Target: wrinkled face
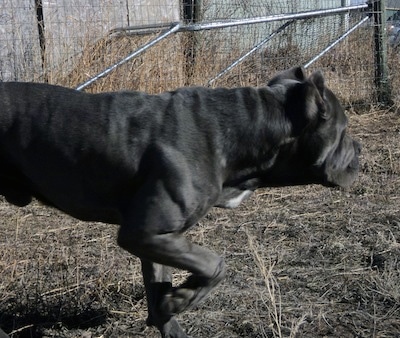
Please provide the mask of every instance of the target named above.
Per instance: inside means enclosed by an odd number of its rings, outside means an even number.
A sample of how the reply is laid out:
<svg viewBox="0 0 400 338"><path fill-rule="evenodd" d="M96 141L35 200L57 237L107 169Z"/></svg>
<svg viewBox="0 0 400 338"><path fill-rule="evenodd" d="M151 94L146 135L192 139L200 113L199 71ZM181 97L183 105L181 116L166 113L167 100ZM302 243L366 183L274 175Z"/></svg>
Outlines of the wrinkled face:
<svg viewBox="0 0 400 338"><path fill-rule="evenodd" d="M323 75L319 72L315 72L307 79L301 67L296 67L279 74L270 81L268 85L276 90L284 98L285 113L291 123L295 141L292 145L283 150L280 158L277 162L277 171L269 173L279 178L279 185L306 184L315 183L332 186L348 187L357 179L359 168L359 157L361 149L361 145L350 137L347 132L348 121L343 108L334 94L325 86Z"/></svg>
<svg viewBox="0 0 400 338"><path fill-rule="evenodd" d="M324 99L326 112L324 118L318 120L316 126L316 130L308 135L304 132L304 139L300 139L300 143L304 148L303 152L309 149L314 149L313 168L321 174L323 178L322 184L330 186L334 186L347 187L354 183L358 176L359 168L359 157L361 150L361 145L350 136L347 132L348 119L345 115L344 111L336 97L329 89L325 88Z"/></svg>

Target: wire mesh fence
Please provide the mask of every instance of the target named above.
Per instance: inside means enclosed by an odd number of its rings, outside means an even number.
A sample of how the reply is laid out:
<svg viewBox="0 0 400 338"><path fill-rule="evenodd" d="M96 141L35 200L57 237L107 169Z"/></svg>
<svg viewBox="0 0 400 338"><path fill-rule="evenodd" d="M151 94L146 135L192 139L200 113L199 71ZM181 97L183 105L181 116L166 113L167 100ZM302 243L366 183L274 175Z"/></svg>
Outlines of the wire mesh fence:
<svg viewBox="0 0 400 338"><path fill-rule="evenodd" d="M181 22L184 28L162 40L113 70L84 90L95 91L126 89L142 90L156 93L186 85L237 86L264 85L269 77L277 71L296 65L306 64L355 25L367 17L371 10L363 1L345 0L304 0L298 1L278 0L222 0L145 1L137 0L62 0L57 1L29 0L3 0L0 4L0 42L3 47L0 51L0 80L39 81L75 87L93 77L153 40L173 23ZM374 21L370 19L310 65L309 70L323 69L329 85L345 103L369 105L376 102L376 70ZM388 56L389 62L389 78L395 90L398 50L390 47ZM317 12L321 13L297 19L285 18L286 14ZM331 9L354 8L335 14L325 14ZM248 24L235 24L236 20L250 20ZM253 18L274 18L258 22ZM396 101L397 95L394 89L391 97ZM218 23L232 23L219 28Z"/></svg>

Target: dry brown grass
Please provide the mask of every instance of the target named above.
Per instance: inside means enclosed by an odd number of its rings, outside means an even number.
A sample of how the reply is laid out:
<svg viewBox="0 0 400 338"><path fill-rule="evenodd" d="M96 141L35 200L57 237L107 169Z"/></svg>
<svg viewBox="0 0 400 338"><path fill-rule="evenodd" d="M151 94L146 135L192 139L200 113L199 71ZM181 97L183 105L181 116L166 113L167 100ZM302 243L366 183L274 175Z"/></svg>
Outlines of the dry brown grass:
<svg viewBox="0 0 400 338"><path fill-rule="evenodd" d="M395 112L371 111L361 115L350 113L351 131L363 144L361 179L349 190L345 191L314 186L261 190L248 202L235 211L213 210L189 235L198 243L210 247L224 256L228 264L228 276L220 288L203 304L178 317L192 337L396 337L400 329L400 260L400 202L398 192L400 188L400 116ZM0 325L15 337L35 336L83 337L157 337L157 331L145 327L146 307L138 260L119 249L115 243L116 226L96 223L83 223L35 203L23 209L18 209L2 202L0 206L1 217L0 300ZM177 272L176 283L184 278L184 274Z"/></svg>
<svg viewBox="0 0 400 338"><path fill-rule="evenodd" d="M89 87L87 91L96 92L127 89L147 91L153 93L158 93L184 84L183 66L182 35L175 35L167 40L161 41L155 48L151 48L142 54L121 66ZM70 87L75 87L101 72L110 66L118 62L156 37L157 33L152 35L112 35L105 37L86 47L81 56L70 65L61 65L60 69L51 69L48 74L49 82Z"/></svg>

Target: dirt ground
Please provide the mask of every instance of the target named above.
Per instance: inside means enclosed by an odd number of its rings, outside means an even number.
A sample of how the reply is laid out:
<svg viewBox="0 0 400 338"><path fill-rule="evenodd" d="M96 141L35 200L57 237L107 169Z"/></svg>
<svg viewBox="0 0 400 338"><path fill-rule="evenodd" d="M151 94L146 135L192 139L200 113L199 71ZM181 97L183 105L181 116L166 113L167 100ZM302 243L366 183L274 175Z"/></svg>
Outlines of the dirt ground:
<svg viewBox="0 0 400 338"><path fill-rule="evenodd" d="M233 211L215 209L187 234L196 242L213 249L225 258L228 266L227 278L217 290L201 305L179 316L180 323L192 337L311 337L400 337L400 113L383 111L357 112L349 111L351 133L363 144L360 179L347 191L316 186L259 190L252 199ZM13 337L159 337L156 330L145 326L146 304L138 260L117 247L115 240L117 226L96 223L84 223L36 203L19 209L0 201L0 326ZM184 273L177 270L174 277L177 284L185 278Z"/></svg>

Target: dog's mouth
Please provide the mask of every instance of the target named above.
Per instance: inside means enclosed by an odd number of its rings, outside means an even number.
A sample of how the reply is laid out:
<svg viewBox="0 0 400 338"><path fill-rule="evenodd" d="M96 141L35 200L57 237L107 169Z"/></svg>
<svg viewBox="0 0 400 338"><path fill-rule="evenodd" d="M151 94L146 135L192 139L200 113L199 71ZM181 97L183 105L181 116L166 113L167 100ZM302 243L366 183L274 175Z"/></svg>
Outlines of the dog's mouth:
<svg viewBox="0 0 400 338"><path fill-rule="evenodd" d="M359 156L361 152L361 146L358 142L353 140L350 138L346 140L347 145L344 143L340 144L341 148L336 150L334 155L327 164L325 168L325 185L333 187L338 187L347 188L352 185L358 176L359 168ZM331 165L328 163L331 162Z"/></svg>
<svg viewBox="0 0 400 338"><path fill-rule="evenodd" d="M361 153L361 146L359 142L352 140L353 144L354 153L353 156L351 156L350 160L347 166L347 169L350 170L354 170L358 172L359 168L359 157Z"/></svg>
<svg viewBox="0 0 400 338"><path fill-rule="evenodd" d="M359 166L359 157L356 155L355 155L347 167L350 170L357 170L358 172Z"/></svg>

